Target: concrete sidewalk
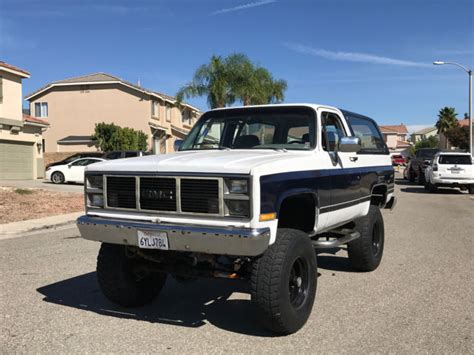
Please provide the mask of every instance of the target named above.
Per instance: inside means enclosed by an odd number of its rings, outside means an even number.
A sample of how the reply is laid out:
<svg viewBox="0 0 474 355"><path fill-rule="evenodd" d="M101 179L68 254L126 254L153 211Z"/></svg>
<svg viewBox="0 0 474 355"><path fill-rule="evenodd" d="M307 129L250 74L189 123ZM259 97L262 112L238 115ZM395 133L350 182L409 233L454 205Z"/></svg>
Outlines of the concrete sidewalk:
<svg viewBox="0 0 474 355"><path fill-rule="evenodd" d="M75 192L82 193L84 190L84 186L81 184L54 184L48 181L41 179L36 179L34 180L0 180L0 186L12 187L17 188L27 188L25 189L31 188L35 189L36 188L59 192Z"/></svg>
<svg viewBox="0 0 474 355"><path fill-rule="evenodd" d="M84 214L83 210L82 212L75 212L73 213L34 219L16 222L5 224L0 224L0 240L9 238L26 233L40 230L54 228L74 223L78 217Z"/></svg>

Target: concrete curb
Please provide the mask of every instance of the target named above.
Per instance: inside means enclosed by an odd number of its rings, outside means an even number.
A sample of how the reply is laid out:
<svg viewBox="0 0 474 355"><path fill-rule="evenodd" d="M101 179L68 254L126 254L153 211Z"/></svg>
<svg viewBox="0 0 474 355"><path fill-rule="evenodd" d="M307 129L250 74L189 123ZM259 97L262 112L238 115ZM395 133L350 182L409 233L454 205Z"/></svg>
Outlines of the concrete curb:
<svg viewBox="0 0 474 355"><path fill-rule="evenodd" d="M54 216L28 220L16 222L0 225L0 239L8 238L26 233L47 229L59 227L74 223L78 217L84 214L84 212L76 212L74 213L66 214Z"/></svg>

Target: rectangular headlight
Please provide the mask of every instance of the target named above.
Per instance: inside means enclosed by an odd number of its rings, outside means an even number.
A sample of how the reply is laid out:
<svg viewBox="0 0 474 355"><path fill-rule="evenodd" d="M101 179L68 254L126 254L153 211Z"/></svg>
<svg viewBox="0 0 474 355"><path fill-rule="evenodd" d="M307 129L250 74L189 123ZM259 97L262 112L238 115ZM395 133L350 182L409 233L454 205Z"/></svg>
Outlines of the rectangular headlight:
<svg viewBox="0 0 474 355"><path fill-rule="evenodd" d="M99 207L103 208L104 206L103 194L89 193L87 194L87 198L88 206L91 207Z"/></svg>
<svg viewBox="0 0 474 355"><path fill-rule="evenodd" d="M228 211L229 215L232 216L249 217L250 215L250 208L249 201L247 200L227 200L225 201Z"/></svg>
<svg viewBox="0 0 474 355"><path fill-rule="evenodd" d="M87 180L87 187L94 188L103 189L103 175L88 175L86 176Z"/></svg>
<svg viewBox="0 0 474 355"><path fill-rule="evenodd" d="M227 188L230 194L246 194L249 192L248 185L248 180L240 179L227 179L226 182Z"/></svg>

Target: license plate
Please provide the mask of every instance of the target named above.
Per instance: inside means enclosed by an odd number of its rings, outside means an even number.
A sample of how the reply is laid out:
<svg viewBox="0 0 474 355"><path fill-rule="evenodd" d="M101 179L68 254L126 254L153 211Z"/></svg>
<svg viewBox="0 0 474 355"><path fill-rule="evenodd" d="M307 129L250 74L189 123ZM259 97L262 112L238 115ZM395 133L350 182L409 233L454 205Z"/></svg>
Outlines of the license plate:
<svg viewBox="0 0 474 355"><path fill-rule="evenodd" d="M167 234L163 232L138 231L138 247L145 249L153 249L168 250L169 248Z"/></svg>

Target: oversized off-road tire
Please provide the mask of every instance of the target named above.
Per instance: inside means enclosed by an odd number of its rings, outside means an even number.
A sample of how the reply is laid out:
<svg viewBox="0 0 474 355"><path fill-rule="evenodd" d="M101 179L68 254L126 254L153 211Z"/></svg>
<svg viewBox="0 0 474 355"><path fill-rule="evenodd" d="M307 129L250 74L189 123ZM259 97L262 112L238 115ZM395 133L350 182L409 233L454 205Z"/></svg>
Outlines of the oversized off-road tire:
<svg viewBox="0 0 474 355"><path fill-rule="evenodd" d="M131 257L126 254L126 247L121 245L102 243L97 260L97 277L100 288L104 295L111 301L125 307L132 307L141 306L151 302L158 294L164 285L166 280L167 274L152 272L147 271L143 266L142 260L138 257Z"/></svg>
<svg viewBox="0 0 474 355"><path fill-rule="evenodd" d="M51 176L51 181L55 184L61 184L65 182L65 179L64 174L58 171L55 171Z"/></svg>
<svg viewBox="0 0 474 355"><path fill-rule="evenodd" d="M271 245L261 257L254 261L251 279L251 297L258 310L259 316L264 326L268 329L278 334L284 335L296 332L305 324L311 312L315 297L317 284L317 268L316 255L308 235L303 232L292 229L278 229L275 243Z"/></svg>
<svg viewBox="0 0 474 355"><path fill-rule="evenodd" d="M360 237L349 243L348 244L348 254L351 265L355 270L362 271L374 271L379 265L382 258L384 246L384 224L382 215L378 206L371 205L369 209L369 213L365 216L356 220L356 230L360 233Z"/></svg>

